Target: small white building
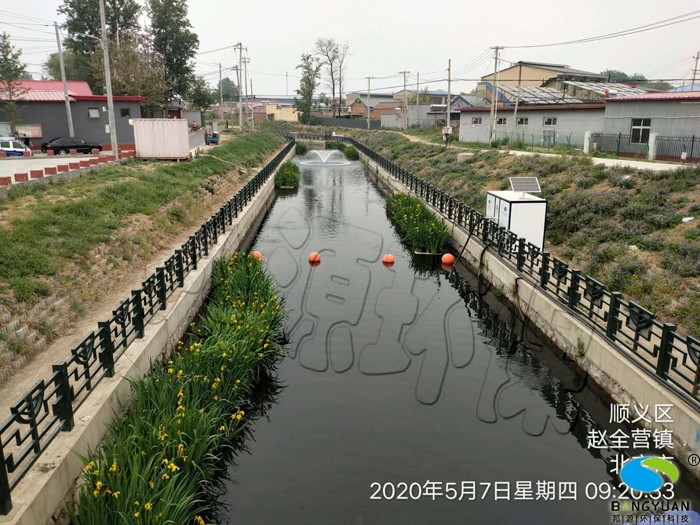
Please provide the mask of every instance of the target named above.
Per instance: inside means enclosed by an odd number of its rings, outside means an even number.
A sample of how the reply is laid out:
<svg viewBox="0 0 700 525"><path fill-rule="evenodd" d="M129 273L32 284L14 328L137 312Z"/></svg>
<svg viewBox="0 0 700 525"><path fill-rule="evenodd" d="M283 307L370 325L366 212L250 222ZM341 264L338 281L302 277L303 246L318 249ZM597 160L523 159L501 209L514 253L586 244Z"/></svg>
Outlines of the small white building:
<svg viewBox="0 0 700 525"><path fill-rule="evenodd" d="M540 146L551 146L555 144L583 147L585 131L602 129L606 105L601 104L574 104L524 105L517 108L513 107L499 107L496 118L495 139L507 138L511 141L521 140L529 145ZM459 132L459 141L488 143L490 139L491 125L491 108L461 108Z"/></svg>

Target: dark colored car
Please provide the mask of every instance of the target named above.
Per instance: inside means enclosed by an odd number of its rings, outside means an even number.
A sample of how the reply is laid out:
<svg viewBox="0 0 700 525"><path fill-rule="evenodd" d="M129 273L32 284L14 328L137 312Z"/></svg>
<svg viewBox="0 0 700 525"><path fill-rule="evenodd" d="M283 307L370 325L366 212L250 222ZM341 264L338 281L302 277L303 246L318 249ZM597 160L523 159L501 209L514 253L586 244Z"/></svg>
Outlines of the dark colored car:
<svg viewBox="0 0 700 525"><path fill-rule="evenodd" d="M41 151L45 152L49 150L53 150L55 154L62 155L68 154L71 149L75 149L79 153L91 153L93 149L102 150L102 145L97 143L84 141L84 140L74 137L58 137L50 140L50 141L41 144Z"/></svg>

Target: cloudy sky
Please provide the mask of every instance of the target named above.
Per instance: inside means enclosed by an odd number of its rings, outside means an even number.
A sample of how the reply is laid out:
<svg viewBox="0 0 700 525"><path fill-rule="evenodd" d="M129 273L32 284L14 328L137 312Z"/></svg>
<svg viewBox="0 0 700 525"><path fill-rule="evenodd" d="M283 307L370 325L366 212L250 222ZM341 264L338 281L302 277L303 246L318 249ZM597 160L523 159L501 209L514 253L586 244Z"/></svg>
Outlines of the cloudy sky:
<svg viewBox="0 0 700 525"><path fill-rule="evenodd" d="M657 22L695 11L700 15L698 0L588 0L584 2L549 0L482 2L458 0L445 0L436 3L401 0L361 0L338 2L310 0L255 2L247 0L188 0L191 22L200 39L200 51L205 52L243 42L251 59L249 67L255 93L261 95L284 95L298 87L298 72L295 68L302 53L310 52L317 37L331 37L350 44L350 55L347 60L346 85L348 90L366 89L366 76L373 76L372 89L396 90L404 81L399 71L410 70L409 81L414 86L419 71L421 81L435 81L425 85L435 89L444 88L448 59L452 59L453 77L461 79L453 84L453 91L469 91L475 79L493 70L493 46L523 46L554 43L612 33ZM579 69L599 72L605 69L615 69L662 79L689 78L693 67L693 57L700 49L700 18L625 37L574 45L525 48L505 48L502 59L513 62L523 60L566 64ZM23 23L61 20L56 11L62 0L27 0L0 4L0 29L16 38L14 44L24 50L23 58L37 79L47 55L55 46L50 28L39 26L15 27ZM233 49L198 55L197 71L213 84L218 80L218 62L226 68L235 64ZM329 91L323 84L320 91Z"/></svg>

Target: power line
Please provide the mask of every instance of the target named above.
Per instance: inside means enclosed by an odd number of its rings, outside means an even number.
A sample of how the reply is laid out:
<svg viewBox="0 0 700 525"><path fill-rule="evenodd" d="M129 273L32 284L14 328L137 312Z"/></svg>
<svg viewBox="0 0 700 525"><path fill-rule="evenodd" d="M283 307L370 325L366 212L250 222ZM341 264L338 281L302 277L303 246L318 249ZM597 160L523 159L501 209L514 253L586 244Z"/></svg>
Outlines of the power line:
<svg viewBox="0 0 700 525"><path fill-rule="evenodd" d="M506 48L515 49L550 47L592 42L602 40L610 39L648 31L700 18L700 10L696 10L685 14L641 26L602 35L574 40L543 44L529 45L507 46L501 46Z"/></svg>
<svg viewBox="0 0 700 525"><path fill-rule="evenodd" d="M212 50L205 51L201 52L198 52L197 55L209 54L212 53L220 51L230 49L232 49L236 46L232 45L230 45L228 46Z"/></svg>
<svg viewBox="0 0 700 525"><path fill-rule="evenodd" d="M50 20L32 16L22 14L4 10L0 10L0 14L14 18L22 19L31 21L36 22L43 22L52 23L52 21Z"/></svg>

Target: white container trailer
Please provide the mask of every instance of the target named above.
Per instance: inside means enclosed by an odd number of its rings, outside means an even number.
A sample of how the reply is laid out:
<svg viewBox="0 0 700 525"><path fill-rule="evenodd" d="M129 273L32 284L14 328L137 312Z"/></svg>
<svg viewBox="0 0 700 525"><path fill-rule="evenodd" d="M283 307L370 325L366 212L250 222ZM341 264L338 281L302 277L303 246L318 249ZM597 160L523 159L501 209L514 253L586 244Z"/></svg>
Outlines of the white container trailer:
<svg viewBox="0 0 700 525"><path fill-rule="evenodd" d="M486 217L495 221L501 226L507 228L519 237L539 248L543 250L546 221L547 201L543 199L527 193L511 191L487 191Z"/></svg>
<svg viewBox="0 0 700 525"><path fill-rule="evenodd" d="M152 159L168 159L179 160L188 158L190 151L188 129L188 122L184 119L174 119L158 118L156 119L133 119L136 154L137 158Z"/></svg>

